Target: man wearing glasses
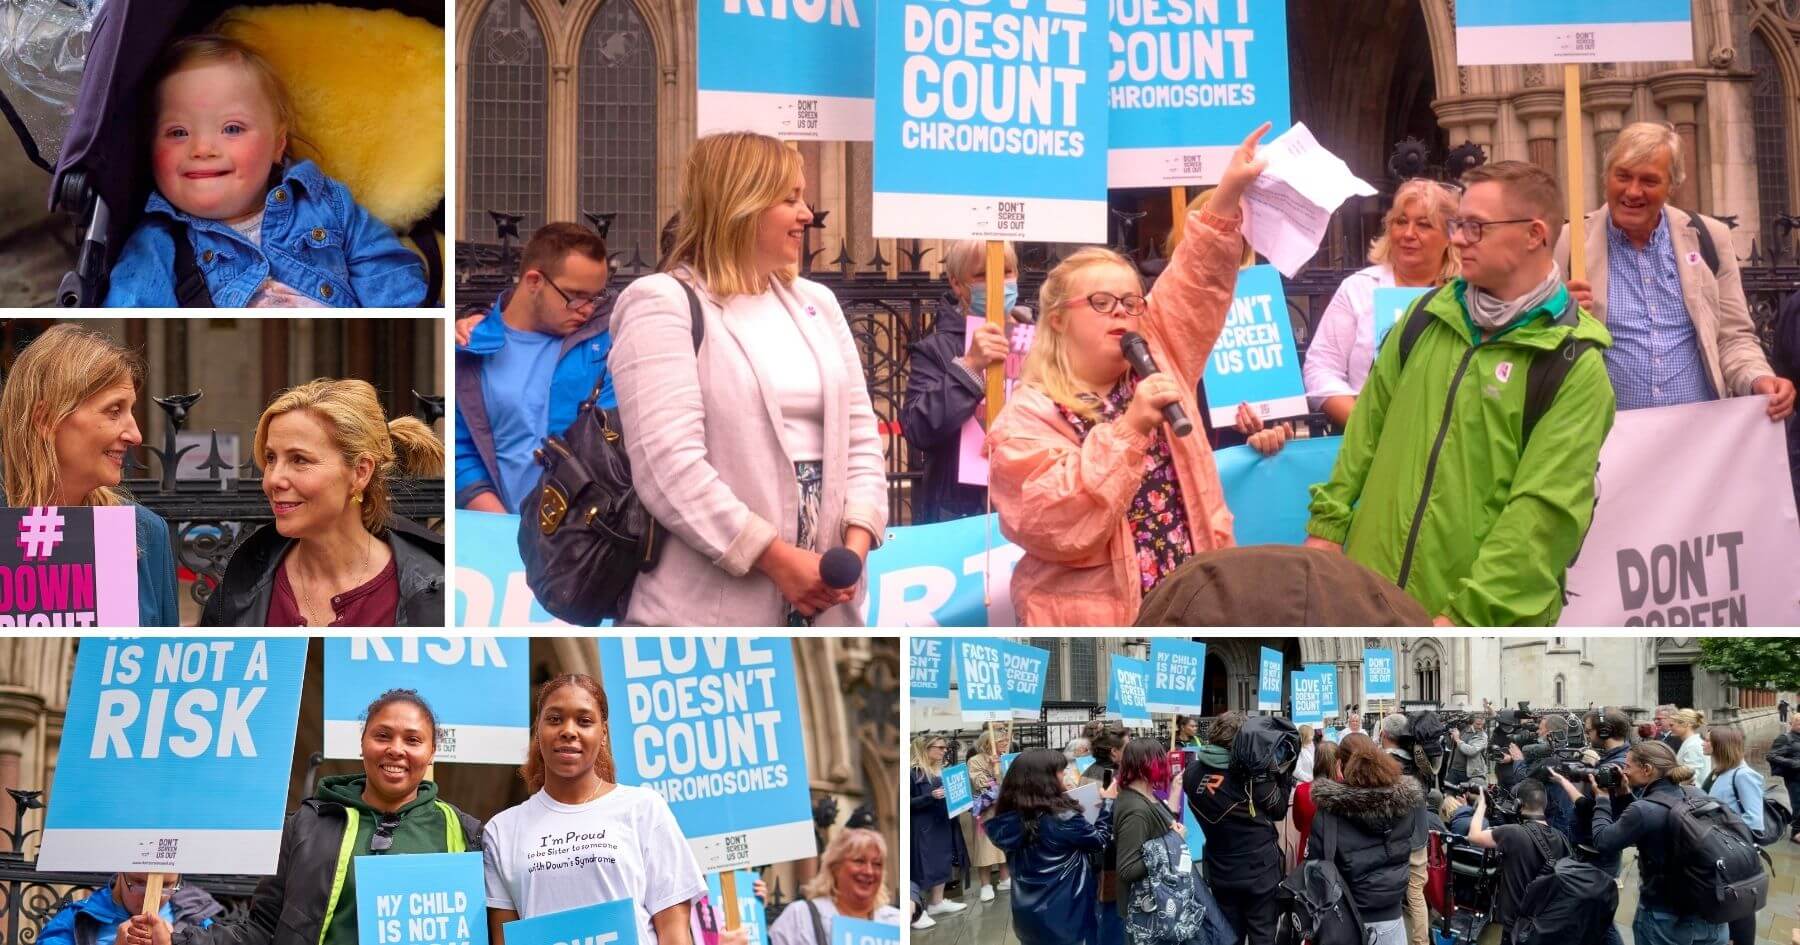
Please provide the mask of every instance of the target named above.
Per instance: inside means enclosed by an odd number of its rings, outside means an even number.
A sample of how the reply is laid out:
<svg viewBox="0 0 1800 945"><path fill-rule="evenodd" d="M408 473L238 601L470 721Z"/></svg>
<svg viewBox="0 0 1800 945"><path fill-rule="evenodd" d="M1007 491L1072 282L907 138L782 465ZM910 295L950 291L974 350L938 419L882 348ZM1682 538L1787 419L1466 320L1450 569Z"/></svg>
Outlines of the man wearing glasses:
<svg viewBox="0 0 1800 945"><path fill-rule="evenodd" d="M1562 218L1561 190L1554 177L1532 164L1508 160L1469 171L1457 218L1446 221L1464 275L1422 298L1383 343L1351 415L1331 479L1313 488L1307 545L1343 551L1396 583L1445 626L1553 625L1562 608L1564 579L1592 519L1599 449L1613 422L1615 402L1601 351L1612 342L1604 326L1575 304L1552 257ZM1539 394L1536 406L1527 407L1528 392Z"/></svg>
<svg viewBox="0 0 1800 945"><path fill-rule="evenodd" d="M599 235L574 223L546 224L533 234L523 250L518 283L501 297L458 346L456 358L456 505L473 510L514 514L540 477L533 454L547 434L563 432L572 422L578 407L598 384L602 409L616 406L606 364L611 342L608 326L613 296L605 289L609 275L606 245Z"/></svg>
<svg viewBox="0 0 1800 945"><path fill-rule="evenodd" d="M148 876L144 873L118 873L107 887L96 890L88 897L70 902L44 926L38 940L39 945L114 945L120 924L144 911ZM183 882L180 874L164 873L158 915L175 929L209 927L225 910L209 893L195 885Z"/></svg>

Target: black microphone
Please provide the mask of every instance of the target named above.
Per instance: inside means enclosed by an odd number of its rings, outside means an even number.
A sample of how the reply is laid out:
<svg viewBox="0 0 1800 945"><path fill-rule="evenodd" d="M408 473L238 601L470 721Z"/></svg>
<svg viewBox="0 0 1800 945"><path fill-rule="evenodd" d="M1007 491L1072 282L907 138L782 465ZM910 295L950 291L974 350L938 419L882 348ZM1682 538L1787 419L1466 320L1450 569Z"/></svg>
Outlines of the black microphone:
<svg viewBox="0 0 1800 945"><path fill-rule="evenodd" d="M1127 332L1121 337L1120 346L1122 353L1140 380L1159 372L1153 360L1143 337L1135 332ZM1176 437L1185 437L1193 431L1193 424L1178 401L1164 405L1161 410Z"/></svg>
<svg viewBox="0 0 1800 945"><path fill-rule="evenodd" d="M853 587L863 575L863 561L856 553L844 547L839 546L829 549L822 555L819 563L821 580L828 586L838 589Z"/></svg>

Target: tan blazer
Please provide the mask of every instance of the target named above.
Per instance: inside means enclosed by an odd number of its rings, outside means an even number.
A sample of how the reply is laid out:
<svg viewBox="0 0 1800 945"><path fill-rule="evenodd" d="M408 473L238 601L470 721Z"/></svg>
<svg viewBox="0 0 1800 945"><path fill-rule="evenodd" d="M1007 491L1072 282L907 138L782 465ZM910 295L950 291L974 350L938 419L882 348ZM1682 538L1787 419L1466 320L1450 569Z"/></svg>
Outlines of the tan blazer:
<svg viewBox="0 0 1800 945"><path fill-rule="evenodd" d="M701 287L705 340L697 358L693 349L688 297L672 275L659 274L637 279L621 295L612 313L613 346L608 359L637 493L649 512L676 537L664 547L658 568L636 579L627 615L629 624L668 626L767 626L785 623L786 604L775 584L753 566L773 540L796 541L800 491L781 437L782 419L770 378L739 341L724 306ZM791 286L772 290L800 329L820 370L825 401L823 490L819 522L820 550L842 545L845 527L858 524L881 541L886 523L887 494L883 451L858 352L838 302L828 288L797 278ZM858 606L866 588L859 585L857 599L819 615L820 625L860 625Z"/></svg>
<svg viewBox="0 0 1800 945"><path fill-rule="evenodd" d="M1730 232L1721 222L1701 215L1699 220L1707 227L1718 252L1720 267L1716 277L1700 253L1699 237L1689 224L1690 213L1667 205L1665 210L1685 303L1694 326L1699 348L1715 390L1723 397L1749 395L1754 380L1774 375L1755 333ZM1603 206L1586 216L1587 279L1593 290L1592 314L1603 322L1607 320L1608 207ZM1569 270L1569 234L1566 226L1556 248L1556 257L1566 276Z"/></svg>

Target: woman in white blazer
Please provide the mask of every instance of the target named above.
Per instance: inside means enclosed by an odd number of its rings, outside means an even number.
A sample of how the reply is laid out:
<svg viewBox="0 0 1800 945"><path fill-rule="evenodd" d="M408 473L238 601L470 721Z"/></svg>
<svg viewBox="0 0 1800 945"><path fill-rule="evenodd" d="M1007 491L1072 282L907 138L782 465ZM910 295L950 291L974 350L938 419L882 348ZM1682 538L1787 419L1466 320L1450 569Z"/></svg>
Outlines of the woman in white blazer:
<svg viewBox="0 0 1800 945"><path fill-rule="evenodd" d="M863 586L834 590L819 577L821 554L840 545L863 557L878 544L886 523L886 464L858 353L838 302L827 288L795 275L808 222L802 157L770 136L730 132L700 139L684 167L678 234L661 273L639 279L622 293L612 313L609 363L636 489L647 509L673 536L655 570L637 579L626 617L633 624L696 626L782 625L795 616L823 625L857 625ZM704 343L694 351L689 300L682 283L695 288L704 324Z"/></svg>

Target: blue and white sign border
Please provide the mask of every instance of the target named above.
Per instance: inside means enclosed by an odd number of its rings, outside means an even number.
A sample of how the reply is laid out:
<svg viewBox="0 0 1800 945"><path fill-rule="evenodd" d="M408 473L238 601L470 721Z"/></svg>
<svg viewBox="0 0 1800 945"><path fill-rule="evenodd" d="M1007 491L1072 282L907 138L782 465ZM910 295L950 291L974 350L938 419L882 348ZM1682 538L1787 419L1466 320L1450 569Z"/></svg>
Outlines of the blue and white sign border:
<svg viewBox="0 0 1800 945"><path fill-rule="evenodd" d="M1545 23L1526 10L1534 4L1510 0L1465 0L1457 5L1456 50L1459 66L1646 61L1692 62L1695 56L1689 0L1589 0L1583 3L1560 3L1556 6L1571 10L1565 21ZM1686 8L1687 16L1679 19L1646 19L1660 6Z"/></svg>

